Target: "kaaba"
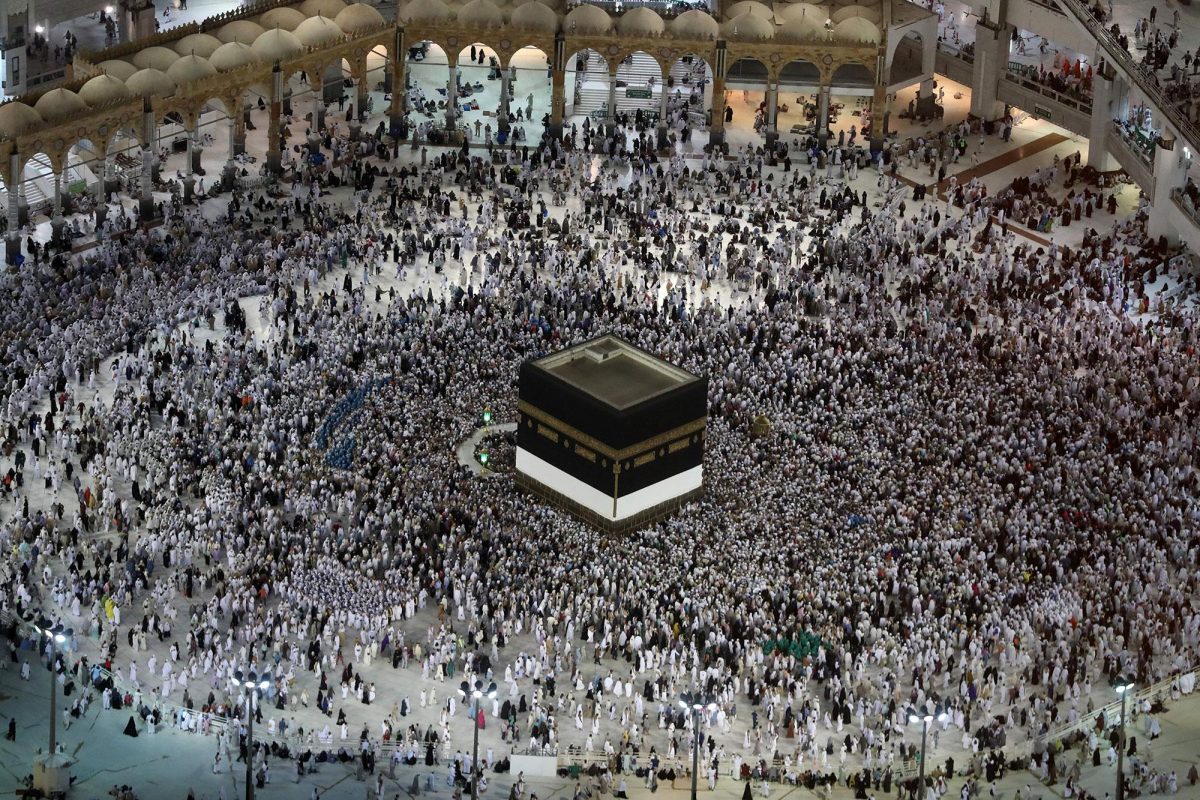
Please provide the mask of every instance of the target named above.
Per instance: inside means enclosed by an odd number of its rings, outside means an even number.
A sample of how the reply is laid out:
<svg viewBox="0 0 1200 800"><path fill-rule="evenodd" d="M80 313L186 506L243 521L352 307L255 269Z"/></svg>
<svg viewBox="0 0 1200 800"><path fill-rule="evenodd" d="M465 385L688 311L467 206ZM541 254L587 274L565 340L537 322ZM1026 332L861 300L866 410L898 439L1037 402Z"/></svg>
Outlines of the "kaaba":
<svg viewBox="0 0 1200 800"><path fill-rule="evenodd" d="M702 462L707 410L707 380L666 362L613 335L605 335L522 364L519 373L516 478L519 485L607 532L631 530L662 518L703 492Z"/></svg>

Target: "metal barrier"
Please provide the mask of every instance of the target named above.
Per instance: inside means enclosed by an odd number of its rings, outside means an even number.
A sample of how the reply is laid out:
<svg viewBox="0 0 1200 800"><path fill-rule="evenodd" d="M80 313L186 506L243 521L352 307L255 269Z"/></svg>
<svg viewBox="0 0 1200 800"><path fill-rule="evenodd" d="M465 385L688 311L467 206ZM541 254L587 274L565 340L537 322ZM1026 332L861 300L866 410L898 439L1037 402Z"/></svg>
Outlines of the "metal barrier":
<svg viewBox="0 0 1200 800"><path fill-rule="evenodd" d="M1039 743L1043 745L1057 742L1078 732L1085 732L1093 727L1098 716L1103 715L1106 721L1118 718L1120 711L1121 701L1117 700L1082 716L1078 720L1055 727L1031 740L1031 747L1036 747ZM1153 701L1169 693L1172 685L1186 675L1197 676L1198 668L1190 668L1174 674L1136 692L1126 710L1135 714L1137 704L1143 700Z"/></svg>

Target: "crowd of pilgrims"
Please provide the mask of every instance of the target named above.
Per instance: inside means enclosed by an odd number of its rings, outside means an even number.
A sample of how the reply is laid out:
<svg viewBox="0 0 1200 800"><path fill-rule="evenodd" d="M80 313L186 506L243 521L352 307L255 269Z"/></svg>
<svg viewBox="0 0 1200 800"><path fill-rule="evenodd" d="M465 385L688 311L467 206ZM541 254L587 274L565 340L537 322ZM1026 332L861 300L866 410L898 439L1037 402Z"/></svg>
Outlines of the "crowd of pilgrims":
<svg viewBox="0 0 1200 800"><path fill-rule="evenodd" d="M20 617L38 609L74 627L78 644L56 662L67 678L104 688L103 702L190 730L221 731L213 771L253 757L261 779L283 753L300 775L316 750L346 757L391 741L395 760L469 773L469 717L454 690L464 677L496 680L500 692L482 706L488 767L510 752L604 752L612 770L658 780L659 768L690 765L692 719L675 708L679 692L697 687L714 700L702 717L704 774L850 785L861 798L907 778L920 734L905 723L910 710L946 712L934 726L929 780L939 794L956 772L990 782L1029 750L1046 779L1071 781L1109 748L1103 728L1066 750L1041 743L1042 732L1094 714L1120 673L1144 685L1193 664L1200 619L1188 600L1198 591L1197 417L1200 407L1195 314L1182 306L1136 321L1129 303L1164 269L1164 257L1133 222L1090 234L1081 248L1031 246L993 222L991 199L976 179L950 193L956 203L916 202L887 170L866 172L878 199L807 169L782 172L748 149L733 159L592 155L548 143L483 157L447 149L420 166L355 162L352 189L329 195L311 174L280 198L238 193L218 215L170 205L164 226L71 258L59 255L4 281L3 336L4 607ZM477 479L453 455L488 406L499 420L513 420L520 362L609 331L710 380L704 496L663 522L615 541L515 490L511 476ZM273 675L257 715L271 744L248 756L237 669L252 667ZM1167 771L1133 751L1130 780L1167 785ZM350 439L350 468L331 468L319 443ZM767 436L750 434L759 414L771 421Z"/></svg>

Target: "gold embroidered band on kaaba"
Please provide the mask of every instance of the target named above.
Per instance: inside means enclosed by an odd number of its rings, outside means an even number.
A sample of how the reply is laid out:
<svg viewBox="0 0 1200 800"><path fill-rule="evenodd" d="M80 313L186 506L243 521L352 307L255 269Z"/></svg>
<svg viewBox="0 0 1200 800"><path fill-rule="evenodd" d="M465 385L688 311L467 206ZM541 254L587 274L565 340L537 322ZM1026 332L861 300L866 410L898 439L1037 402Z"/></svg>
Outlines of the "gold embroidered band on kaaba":
<svg viewBox="0 0 1200 800"><path fill-rule="evenodd" d="M517 406L517 411L539 422L538 431L544 435L555 431L614 461L621 461L654 450L668 442L672 443L670 452L674 452L688 445L675 441L706 429L706 418L701 418L620 449L614 449L603 442L567 424L525 401L519 400ZM543 432L543 427L553 430Z"/></svg>

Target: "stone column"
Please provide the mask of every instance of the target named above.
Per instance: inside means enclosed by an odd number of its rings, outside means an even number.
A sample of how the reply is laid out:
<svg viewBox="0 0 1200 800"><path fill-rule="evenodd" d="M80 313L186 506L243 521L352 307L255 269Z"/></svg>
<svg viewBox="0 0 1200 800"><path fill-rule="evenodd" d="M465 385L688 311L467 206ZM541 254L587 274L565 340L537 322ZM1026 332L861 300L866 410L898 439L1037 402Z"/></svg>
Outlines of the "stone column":
<svg viewBox="0 0 1200 800"><path fill-rule="evenodd" d="M155 119L150 104L149 98L144 98L143 111L143 141L139 204L141 223L145 225L156 218L156 209L153 197L153 174L155 155L153 151L157 137Z"/></svg>
<svg viewBox="0 0 1200 800"><path fill-rule="evenodd" d="M141 220L144 225L155 218L156 212L152 192L153 187L152 174L153 167L152 162L152 154L149 148L143 148L140 179L140 187L139 208L141 212Z"/></svg>
<svg viewBox="0 0 1200 800"><path fill-rule="evenodd" d="M871 130L870 145L871 153L877 153L883 149L887 133L887 120L885 115L886 95L886 86L882 82L882 76L877 76L872 101Z"/></svg>
<svg viewBox="0 0 1200 800"><path fill-rule="evenodd" d="M609 87L607 112L605 122L606 132L611 133L616 128L617 85L616 69L609 72Z"/></svg>
<svg viewBox="0 0 1200 800"><path fill-rule="evenodd" d="M231 133L231 147L230 154L235 157L245 154L247 122L249 117L249 109L247 108L239 112L234 118L232 122ZM244 98L238 98L236 102L240 103L244 103Z"/></svg>
<svg viewBox="0 0 1200 800"><path fill-rule="evenodd" d="M725 80L727 69L727 52L725 40L718 40L716 44L716 52L713 69L712 101L709 140L710 145L723 145L725 137Z"/></svg>
<svg viewBox="0 0 1200 800"><path fill-rule="evenodd" d="M94 218L96 230L95 236L98 242L102 239L102 230L107 217L108 205L107 180L111 162L110 155L105 151L99 154L100 173L97 177L94 190L95 195L94 210Z"/></svg>
<svg viewBox="0 0 1200 800"><path fill-rule="evenodd" d="M563 132L565 108L565 75L566 71L565 36L561 31L555 34L554 51L551 58L551 77L552 81L550 121L547 134L553 138L561 139Z"/></svg>
<svg viewBox="0 0 1200 800"><path fill-rule="evenodd" d="M1119 79L1102 64L1100 69L1095 71L1093 77L1093 94L1091 116L1089 121L1088 152L1087 164L1101 172L1108 172L1118 168L1115 159L1111 156L1107 144L1109 134L1115 117L1111 109L1111 102L1113 97L1114 81Z"/></svg>
<svg viewBox="0 0 1200 800"><path fill-rule="evenodd" d="M186 138L187 150L187 167L183 183L184 187L183 202L192 202L195 196L195 158L198 154L198 148L196 144L196 134L193 125L193 129L185 129L184 133Z"/></svg>
<svg viewBox="0 0 1200 800"><path fill-rule="evenodd" d="M998 84L1006 72L1012 33L1012 26L1002 23L996 23L980 20L976 26L976 47L972 70L971 115L989 121L1001 118L1004 114L1004 103L998 99Z"/></svg>
<svg viewBox="0 0 1200 800"><path fill-rule="evenodd" d="M669 130L668 119L668 109L670 92L668 84L668 77L664 75L661 85L661 92L659 112L657 127L657 133L658 147L661 149L666 149L668 145L668 134Z"/></svg>
<svg viewBox="0 0 1200 800"><path fill-rule="evenodd" d="M818 140L823 145L828 136L829 114L831 88L823 77L822 82L819 88L818 97L818 110L816 132Z"/></svg>
<svg viewBox="0 0 1200 800"><path fill-rule="evenodd" d="M1149 214L1147 222L1147 232L1150 237L1155 238L1165 235L1171 245L1178 244L1180 233L1171 222L1167 210L1174 199L1171 195L1174 190L1186 184L1188 161L1184 156L1182 143L1174 133L1164 128L1160 139L1154 150L1154 162L1153 166L1154 182L1152 201L1153 213Z"/></svg>
<svg viewBox="0 0 1200 800"><path fill-rule="evenodd" d="M236 182L236 156L238 152L238 121L242 118L236 111L234 115L228 118L228 137L229 145L227 159L222 172L222 189L228 191L232 189ZM242 138L242 148L244 151L244 132Z"/></svg>
<svg viewBox="0 0 1200 800"><path fill-rule="evenodd" d="M53 176L53 205L51 217L52 232L51 241L56 245L61 245L65 223L62 211L62 200L63 184L67 170L65 164L60 171L55 172Z"/></svg>
<svg viewBox="0 0 1200 800"><path fill-rule="evenodd" d="M777 119L778 107L778 82L768 81L765 100L765 138L768 148L773 148L778 139Z"/></svg>
<svg viewBox="0 0 1200 800"><path fill-rule="evenodd" d="M312 102L311 119L308 131L307 142L310 153L315 153L319 152L322 131L324 127L325 107L321 76L315 72L310 78L310 84L312 91Z"/></svg>
<svg viewBox="0 0 1200 800"><path fill-rule="evenodd" d="M155 24L156 8L154 4L149 2L135 2L129 10L129 19L126 30L130 41L139 41L155 35Z"/></svg>
<svg viewBox="0 0 1200 800"><path fill-rule="evenodd" d="M116 171L116 167L115 154L106 151L104 161L103 186L104 196L106 200L115 192L119 190L119 184Z"/></svg>
<svg viewBox="0 0 1200 800"><path fill-rule="evenodd" d="M916 107L916 114L921 117L934 117L935 113L936 101L933 93L934 81L931 77L930 79L922 80L919 86Z"/></svg>
<svg viewBox="0 0 1200 800"><path fill-rule="evenodd" d="M283 78L280 66L278 62L273 66L269 114L267 160L267 170L278 176L282 173L281 128L280 122L283 91Z"/></svg>
<svg viewBox="0 0 1200 800"><path fill-rule="evenodd" d="M360 65L361 69L356 77L356 82L355 119L361 121L369 103L369 77L366 65L365 56Z"/></svg>
<svg viewBox="0 0 1200 800"><path fill-rule="evenodd" d="M510 73L513 67L510 66L500 69L500 82L501 80L498 126L498 130L507 132L510 127L509 116L511 101L511 88Z"/></svg>
<svg viewBox="0 0 1200 800"><path fill-rule="evenodd" d="M11 266L15 265L17 257L21 254L21 234L19 228L19 194L21 183L20 157L14 148L10 156L6 184L8 201L7 208L6 263Z"/></svg>
<svg viewBox="0 0 1200 800"><path fill-rule="evenodd" d="M202 155L204 148L201 142L201 136L199 128L199 122L197 118L197 122L190 133L189 143L190 149L189 159L192 173L196 175L202 176L206 174L202 164Z"/></svg>
<svg viewBox="0 0 1200 800"><path fill-rule="evenodd" d="M452 129L455 127L457 118L457 73L456 64L452 63L449 66L448 87L445 120L447 129Z"/></svg>
<svg viewBox="0 0 1200 800"><path fill-rule="evenodd" d="M389 108L389 125L391 134L397 137L406 111L405 106L407 92L406 85L406 62L407 52L403 27L396 27L391 66L391 98Z"/></svg>

